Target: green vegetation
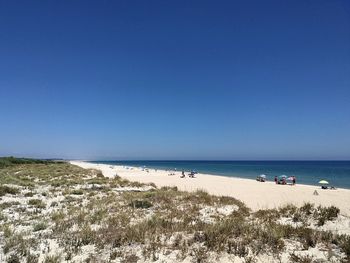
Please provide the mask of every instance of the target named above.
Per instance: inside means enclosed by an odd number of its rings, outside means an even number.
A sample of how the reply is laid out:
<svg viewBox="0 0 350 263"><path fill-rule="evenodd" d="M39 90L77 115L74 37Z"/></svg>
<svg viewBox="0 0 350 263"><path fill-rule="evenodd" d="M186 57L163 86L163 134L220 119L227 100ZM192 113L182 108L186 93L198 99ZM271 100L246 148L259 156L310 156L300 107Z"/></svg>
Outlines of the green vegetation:
<svg viewBox="0 0 350 263"><path fill-rule="evenodd" d="M0 169L0 181L16 185L12 186L1 185L0 193L11 194L15 198L20 197L25 199L25 209L18 201L0 202L0 233L3 237L3 244L0 249L6 257L6 262L14 262L18 259L24 259L28 262L38 263L39 254L44 255L44 262L53 262L70 261L81 252L84 246L91 245L96 249L83 262L97 262L101 253L107 253L106 258L120 262L133 262L154 261L160 258L160 254L166 255L175 251L179 262L190 256L194 262L213 262L213 256L227 255L240 257L246 262L252 262L261 255L268 255L273 259L280 259L283 253L287 253L287 258L292 262L314 262L313 256L299 254L295 251L286 251L290 242L297 243L304 250L320 246L332 249L338 249L347 256L346 260L350 260L350 237L316 229L339 216L339 210L335 207L316 207L311 204L306 204L299 208L291 205L275 209L252 212L240 201L230 197L211 195L202 190L191 192L180 191L175 187L163 187L159 189L144 190L144 184L127 181L119 177L106 179L98 170L85 170L67 163L39 163L12 164ZM46 254L50 249L49 241L56 242L60 249L58 255ZM124 191L120 189L126 186L139 187L138 191ZM280 223L283 218L290 219L288 224ZM20 216L7 219L16 212ZM26 231L18 231L20 225Z"/></svg>
<svg viewBox="0 0 350 263"><path fill-rule="evenodd" d="M320 226L324 225L326 221L330 221L338 217L340 211L339 208L333 206L327 207L320 207L320 205L314 213L314 217L317 219L318 223L318 226Z"/></svg>
<svg viewBox="0 0 350 263"><path fill-rule="evenodd" d="M35 224L33 228L34 233L35 232L39 231L44 230L47 228L47 224L44 222L40 222L36 224Z"/></svg>
<svg viewBox="0 0 350 263"><path fill-rule="evenodd" d="M19 192L18 189L11 187L3 185L0 185L0 196L4 196L5 194L9 194L14 195L18 193Z"/></svg>
<svg viewBox="0 0 350 263"><path fill-rule="evenodd" d="M4 202L0 204L0 208L3 209L4 209L14 206L18 206L20 203L17 201L14 201L10 202Z"/></svg>
<svg viewBox="0 0 350 263"><path fill-rule="evenodd" d="M22 164L47 164L54 163L53 161L47 160L34 159L26 158L17 158L10 156L12 157L0 157L0 169L3 168L10 166Z"/></svg>
<svg viewBox="0 0 350 263"><path fill-rule="evenodd" d="M57 263L61 262L61 257L58 255L54 255L56 256L47 256L44 261L44 263Z"/></svg>
<svg viewBox="0 0 350 263"><path fill-rule="evenodd" d="M75 189L77 190L72 190L70 193L70 194L75 195L83 195L84 193L84 191L80 189Z"/></svg>
<svg viewBox="0 0 350 263"><path fill-rule="evenodd" d="M45 203L42 200L38 199L32 199L28 201L28 204L37 208L42 209L46 207Z"/></svg>
<svg viewBox="0 0 350 263"><path fill-rule="evenodd" d="M24 196L26 197L30 197L34 196L34 193L32 192L27 192L29 193L25 193Z"/></svg>
<svg viewBox="0 0 350 263"><path fill-rule="evenodd" d="M152 207L152 203L147 200L133 200L129 205L134 208L142 208L146 209Z"/></svg>

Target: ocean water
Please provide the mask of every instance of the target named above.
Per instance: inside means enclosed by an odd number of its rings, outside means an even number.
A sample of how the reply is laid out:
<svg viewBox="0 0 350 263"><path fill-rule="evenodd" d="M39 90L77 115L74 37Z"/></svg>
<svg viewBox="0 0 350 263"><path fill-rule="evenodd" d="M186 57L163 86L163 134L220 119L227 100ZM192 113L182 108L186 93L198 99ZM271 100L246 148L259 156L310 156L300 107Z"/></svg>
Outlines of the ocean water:
<svg viewBox="0 0 350 263"><path fill-rule="evenodd" d="M297 183L313 185L317 185L320 180L327 180L332 186L350 189L350 161L93 161L96 163L141 167L145 166L149 168L170 170L175 169L188 171L195 170L201 173L226 176L229 177L236 177L254 179L261 174L266 174L268 181L273 181L274 177L279 175L296 176L297 180Z"/></svg>

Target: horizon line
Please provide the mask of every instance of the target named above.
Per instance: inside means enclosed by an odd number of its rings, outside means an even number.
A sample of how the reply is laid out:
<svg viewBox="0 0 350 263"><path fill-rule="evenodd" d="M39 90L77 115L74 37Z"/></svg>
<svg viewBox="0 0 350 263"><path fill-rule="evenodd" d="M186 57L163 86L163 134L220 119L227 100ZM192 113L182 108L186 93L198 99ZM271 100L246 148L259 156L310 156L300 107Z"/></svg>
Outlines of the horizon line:
<svg viewBox="0 0 350 263"><path fill-rule="evenodd" d="M102 162L117 161L160 161L164 162L171 161L185 161L183 162L189 161L187 162L194 161L210 161L215 162L230 161L234 162L235 161L262 161L260 162L269 161L282 161L280 162L287 161L350 161L350 159L123 159L125 160L117 159L111 159L107 160L97 159L65 159L67 160L71 160L92 161L96 162L100 161Z"/></svg>
<svg viewBox="0 0 350 263"><path fill-rule="evenodd" d="M36 159L45 160L53 160L76 161L91 161L96 162L100 161L103 162L118 161L122 162L127 161L158 161L162 162L173 161L181 161L185 162L198 161L202 161L221 162L225 161L229 162L242 161L253 162L251 161L260 162L272 161L277 162L298 162L296 161L305 162L309 162L313 161L317 162L328 161L350 161L350 159L155 159L145 159L139 158L141 159L125 158L120 159L118 158L106 158L108 159L100 158L73 158L51 157L38 157L18 156L9 155L7 156L0 156L0 158L9 158L7 157L22 158Z"/></svg>

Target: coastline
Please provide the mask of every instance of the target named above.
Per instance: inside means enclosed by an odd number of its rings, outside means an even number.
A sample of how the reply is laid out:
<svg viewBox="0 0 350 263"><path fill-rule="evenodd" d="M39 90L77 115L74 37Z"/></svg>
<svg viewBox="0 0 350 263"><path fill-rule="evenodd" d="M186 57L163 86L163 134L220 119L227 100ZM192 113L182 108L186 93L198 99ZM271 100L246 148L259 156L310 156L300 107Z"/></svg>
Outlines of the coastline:
<svg viewBox="0 0 350 263"><path fill-rule="evenodd" d="M334 160L322 161L314 161L304 160L300 161L278 160L256 161L252 160L240 161L223 161L213 160L215 161L189 160L160 160L120 161L89 160L76 160L79 161L84 161L93 163L151 169L166 170L166 171L173 170L177 167L179 171L190 171L195 168L196 171L202 174L206 174L216 176L232 177L245 179L256 180L256 177L261 174L266 174L269 181L273 181L275 176L287 175L288 177L295 176L298 184L315 186L319 186L318 182L322 180L327 180L331 186L350 190L350 183L349 179L350 169L350 161L338 161Z"/></svg>
<svg viewBox="0 0 350 263"><path fill-rule="evenodd" d="M188 191L204 190L211 194L223 196L229 196L240 200L254 211L261 209L269 209L278 207L289 204L300 206L308 202L316 205L329 206L333 205L339 208L342 215L346 216L350 216L350 190L341 188L334 190L323 190L317 186L298 184L293 186L287 185L277 185L273 182L266 182L262 183L254 180L236 177L227 177L218 175L204 174L197 174L195 178L189 178L186 174L186 178L180 178L181 172L175 172L175 175L169 176L167 171L150 169L148 172L136 167L125 168L125 166L101 164L79 161L70 161L71 164L79 166L86 169L96 169L101 170L105 177L112 177L116 175L131 181L137 181L143 183L154 183L157 187L168 186L176 186L179 190ZM315 189L319 195L314 195Z"/></svg>

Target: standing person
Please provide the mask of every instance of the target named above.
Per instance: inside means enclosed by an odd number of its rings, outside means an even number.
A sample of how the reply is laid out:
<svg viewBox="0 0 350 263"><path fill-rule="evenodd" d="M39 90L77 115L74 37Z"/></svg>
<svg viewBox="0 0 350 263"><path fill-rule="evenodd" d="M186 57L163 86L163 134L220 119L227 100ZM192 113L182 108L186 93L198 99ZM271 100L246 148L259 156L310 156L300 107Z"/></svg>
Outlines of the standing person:
<svg viewBox="0 0 350 263"><path fill-rule="evenodd" d="M276 184L278 184L278 180L277 176L275 176L274 180Z"/></svg>
<svg viewBox="0 0 350 263"><path fill-rule="evenodd" d="M293 184L294 186L296 183L296 177L294 175L292 180Z"/></svg>

